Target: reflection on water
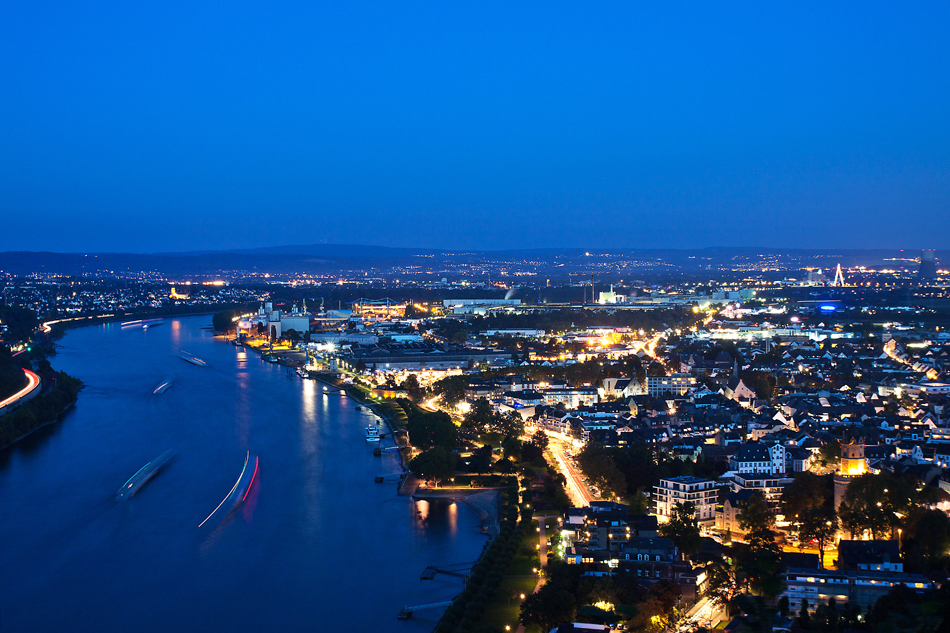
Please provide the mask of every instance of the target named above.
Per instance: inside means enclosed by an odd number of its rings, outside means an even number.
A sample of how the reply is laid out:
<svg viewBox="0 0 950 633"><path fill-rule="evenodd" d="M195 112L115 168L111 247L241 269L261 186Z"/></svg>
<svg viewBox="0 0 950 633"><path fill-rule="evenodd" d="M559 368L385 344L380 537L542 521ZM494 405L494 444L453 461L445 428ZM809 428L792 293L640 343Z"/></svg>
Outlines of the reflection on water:
<svg viewBox="0 0 950 633"><path fill-rule="evenodd" d="M401 606L446 600L459 592L462 579L451 577L422 582L418 575L427 565L474 559L485 542L473 512L449 502L417 503L396 495L395 483L374 484L375 476L400 470L395 454L374 457L364 437L365 418L349 400L315 382L287 378L286 369L259 362L255 354L240 350L203 332L211 317L166 320L169 326L146 331L106 326L70 330L53 365L83 379L87 387L65 420L0 453L0 543L0 603L5 631L158 631L352 629L414 633L431 630L440 612L422 612L407 623L394 619ZM248 449L260 456L260 471L242 506L208 533L195 527L228 491ZM179 457L125 504L114 505L115 490L144 463L173 446ZM209 363L196 368L177 357L181 346ZM156 397L155 385L173 378L175 387Z"/></svg>

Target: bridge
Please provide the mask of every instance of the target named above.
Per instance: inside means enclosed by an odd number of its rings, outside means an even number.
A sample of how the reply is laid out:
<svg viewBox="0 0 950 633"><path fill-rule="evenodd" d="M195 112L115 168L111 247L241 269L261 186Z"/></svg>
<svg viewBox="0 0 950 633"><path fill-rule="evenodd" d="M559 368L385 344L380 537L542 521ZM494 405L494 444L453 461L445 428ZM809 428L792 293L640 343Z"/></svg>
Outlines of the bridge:
<svg viewBox="0 0 950 633"><path fill-rule="evenodd" d="M406 606L397 614L397 618L401 620L409 619L415 611L448 607L453 604L454 600L451 600L427 604L415 606Z"/></svg>

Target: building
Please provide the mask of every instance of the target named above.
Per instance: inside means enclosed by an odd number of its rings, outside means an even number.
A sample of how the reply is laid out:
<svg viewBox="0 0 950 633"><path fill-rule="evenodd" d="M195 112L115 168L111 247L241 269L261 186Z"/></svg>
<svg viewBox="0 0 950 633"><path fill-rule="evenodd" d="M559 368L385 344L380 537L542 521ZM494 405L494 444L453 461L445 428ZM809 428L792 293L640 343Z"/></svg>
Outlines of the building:
<svg viewBox="0 0 950 633"><path fill-rule="evenodd" d="M769 446L756 442L749 442L740 446L730 460L730 468L739 473L756 473L777 475L785 472L786 455L785 447L780 444Z"/></svg>
<svg viewBox="0 0 950 633"><path fill-rule="evenodd" d="M839 468L833 477L834 487L834 500L836 512L839 507L845 491L852 480L868 472L863 443L858 444L853 441L848 444L841 446L841 458Z"/></svg>
<svg viewBox="0 0 950 633"><path fill-rule="evenodd" d="M668 393L675 395L685 395L695 384L695 379L690 373L677 373L670 376L647 376L647 394L653 396L662 396Z"/></svg>
<svg viewBox="0 0 950 633"><path fill-rule="evenodd" d="M391 299L372 300L361 298L353 303L353 314L359 316L365 321L388 320L394 318L404 318L408 303L404 302L397 302Z"/></svg>
<svg viewBox="0 0 950 633"><path fill-rule="evenodd" d="M542 400L541 404L548 406L555 406L562 403L569 409L576 409L581 406L589 406L598 402L598 396L597 389L592 387L581 387L579 388L547 389L540 392L542 396Z"/></svg>
<svg viewBox="0 0 950 633"><path fill-rule="evenodd" d="M886 571L807 569L806 569L790 568L784 574L786 589L783 595L788 598L790 611L797 612L801 609L803 599L807 601L809 611L813 611L820 605L828 603L833 597L838 605L850 602L860 607L862 612L867 613L880 597L889 592L892 587L903 584L910 588L920 592L933 587L933 583L922 575L901 573Z"/></svg>
<svg viewBox="0 0 950 633"><path fill-rule="evenodd" d="M301 336L305 333L310 331L310 325L311 315L307 312L305 304L303 310L299 310L295 304L290 313L280 313L279 319L281 332L285 333L292 329Z"/></svg>
<svg viewBox="0 0 950 633"><path fill-rule="evenodd" d="M715 527L717 531L724 533L741 534L742 530L739 525L738 515L740 514L741 508L752 495L761 494L757 491L747 489L736 492L730 492L722 506L717 507L715 519Z"/></svg>
<svg viewBox="0 0 950 633"><path fill-rule="evenodd" d="M934 250L921 250L920 263L918 274L918 279L921 281L936 279L937 274L935 252Z"/></svg>
<svg viewBox="0 0 950 633"><path fill-rule="evenodd" d="M899 542L895 540L841 540L838 545L838 556L836 568L847 570L903 572L903 566L900 553Z"/></svg>
<svg viewBox="0 0 950 633"><path fill-rule="evenodd" d="M540 338L545 336L546 331L542 329L532 329L490 329L485 332L486 336L509 336L517 338Z"/></svg>
<svg viewBox="0 0 950 633"><path fill-rule="evenodd" d="M680 476L667 479L660 479L659 484L654 487L653 497L655 514L663 521L667 522L677 504L693 503L695 507L695 517L698 521L707 523L711 525L715 520L715 513L718 500L718 489L713 481L690 476Z"/></svg>
<svg viewBox="0 0 950 633"><path fill-rule="evenodd" d="M740 474L734 475L732 483L732 491L737 492L748 490L759 492L773 507L777 507L782 493L786 487L794 481L792 478L787 478L780 475L769 475L753 474Z"/></svg>
<svg viewBox="0 0 950 633"><path fill-rule="evenodd" d="M636 378L623 377L617 378L605 378L599 391L601 398L605 400L610 398L623 399L645 394L643 386Z"/></svg>

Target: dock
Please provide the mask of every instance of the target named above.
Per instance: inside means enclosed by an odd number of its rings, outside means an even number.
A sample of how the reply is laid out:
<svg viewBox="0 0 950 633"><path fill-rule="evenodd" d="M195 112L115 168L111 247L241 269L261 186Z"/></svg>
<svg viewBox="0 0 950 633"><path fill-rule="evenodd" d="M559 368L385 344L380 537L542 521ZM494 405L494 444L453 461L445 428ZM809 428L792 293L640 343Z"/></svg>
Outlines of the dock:
<svg viewBox="0 0 950 633"><path fill-rule="evenodd" d="M416 611L441 608L447 607L453 604L454 600L439 602L416 606L405 606L397 615L397 619L404 620L411 618L412 614Z"/></svg>

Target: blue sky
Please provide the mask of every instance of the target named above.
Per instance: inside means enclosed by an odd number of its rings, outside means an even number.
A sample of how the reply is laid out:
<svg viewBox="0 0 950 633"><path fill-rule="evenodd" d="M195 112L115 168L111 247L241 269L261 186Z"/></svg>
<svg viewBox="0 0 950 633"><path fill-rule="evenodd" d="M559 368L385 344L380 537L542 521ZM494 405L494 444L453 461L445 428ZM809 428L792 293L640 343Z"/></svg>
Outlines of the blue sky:
<svg viewBox="0 0 950 633"><path fill-rule="evenodd" d="M224 3L176 2L12 3L0 2L0 250L117 251L148 252L328 242L450 248L579 247L620 248L729 246L946 248L950 217L950 3L418 3Z"/></svg>

